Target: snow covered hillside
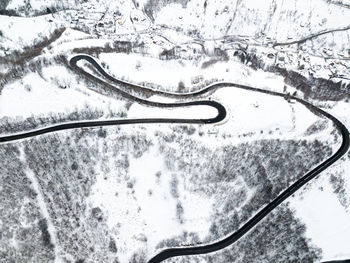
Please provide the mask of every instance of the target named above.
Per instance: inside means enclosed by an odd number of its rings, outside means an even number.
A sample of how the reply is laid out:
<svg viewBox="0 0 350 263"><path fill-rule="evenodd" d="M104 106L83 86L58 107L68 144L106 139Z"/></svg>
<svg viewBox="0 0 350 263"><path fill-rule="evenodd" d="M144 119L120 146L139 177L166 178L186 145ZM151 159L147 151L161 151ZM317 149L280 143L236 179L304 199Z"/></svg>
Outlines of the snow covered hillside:
<svg viewBox="0 0 350 263"><path fill-rule="evenodd" d="M0 138L11 138L0 144L0 262L53 262L57 263L124 262L148 262L164 249L203 246L217 242L238 230L255 215L308 172L331 157L342 144L343 138L334 123L314 108L298 102L295 98L300 98L331 114L350 130L350 2L346 0L295 0L291 1L211 0L117 0L6 0L0 2ZM163 262L320 262L350 258L350 152L284 201L238 241L220 250L204 255L174 257ZM76 66L71 61L78 55L86 55L96 61L80 60ZM224 119L214 123L209 123L222 113L216 103L225 109ZM16 140L10 137L33 132L45 131ZM171 106L180 103L190 103L185 107Z"/></svg>

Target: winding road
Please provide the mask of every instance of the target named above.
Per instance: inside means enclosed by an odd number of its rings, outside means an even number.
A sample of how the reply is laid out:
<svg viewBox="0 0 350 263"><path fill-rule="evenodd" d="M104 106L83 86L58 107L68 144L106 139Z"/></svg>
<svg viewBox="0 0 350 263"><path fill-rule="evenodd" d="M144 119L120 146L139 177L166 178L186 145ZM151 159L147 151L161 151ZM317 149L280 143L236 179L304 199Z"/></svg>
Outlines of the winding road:
<svg viewBox="0 0 350 263"><path fill-rule="evenodd" d="M172 248L162 251L151 259L148 263L158 263L172 257L203 254L214 252L233 244L248 232L269 214L274 209L303 186L341 158L349 150L349 132L345 126L335 117L319 108L299 98L278 92L264 90L228 82L223 82L212 84L201 90L195 92L183 94L163 92L143 87L117 79L108 74L92 57L85 55L77 55L70 59L70 65L72 69L89 79L99 83L111 89L125 97L138 103L153 107L165 108L184 107L203 105L215 108L218 112L217 117L206 119L168 119L160 118L138 119L123 119L96 121L87 121L73 122L50 126L31 131L4 136L0 137L0 142L11 142L44 134L63 130L87 127L93 127L113 125L135 124L148 123L180 123L203 124L210 124L217 123L225 119L226 115L226 109L218 102L210 100L192 100L197 97L223 87L233 87L257 92L285 98L292 99L302 104L315 113L319 114L332 121L341 134L342 138L342 143L338 150L329 158L307 173L301 178L285 190L271 202L263 208L243 225L240 229L223 239L210 244L192 247L186 247ZM185 100L191 100L186 102L166 103L155 102L134 96L112 84L142 92L146 92L151 95L164 95ZM84 61L91 64L106 80L104 80L86 71L77 65L79 61Z"/></svg>

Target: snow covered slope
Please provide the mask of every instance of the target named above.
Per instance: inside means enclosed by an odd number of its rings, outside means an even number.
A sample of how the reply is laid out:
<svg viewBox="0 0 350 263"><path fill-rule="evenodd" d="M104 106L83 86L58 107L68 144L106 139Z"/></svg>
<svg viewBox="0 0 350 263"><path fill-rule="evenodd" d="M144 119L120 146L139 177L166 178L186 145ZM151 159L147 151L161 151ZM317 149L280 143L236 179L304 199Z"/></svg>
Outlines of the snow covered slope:
<svg viewBox="0 0 350 263"><path fill-rule="evenodd" d="M294 95L304 99L337 117L350 129L350 3L346 0L262 1L240 0L174 0L170 1L136 0L64 0L60 1L24 0L9 0L0 2L0 136L28 131L56 124L82 121L136 118L166 118L201 119L214 117L217 110L205 105L182 108L160 109L137 103L122 95L117 89L154 102L181 102L197 100L208 100L220 102L227 109L227 118L218 124L149 124L62 131L16 142L0 145L0 262L145 262L165 248L211 243L220 239L236 230L294 181L335 152L340 143L339 133L329 121L290 99L226 86L195 98L175 98L132 89L132 85L140 85L154 90L185 94L197 91L215 83L227 82ZM350 186L349 171L350 153L279 207L236 244L209 255L177 258L168 262L313 262L349 258ZM69 59L78 54L87 54L93 57L108 74L131 85L124 85L108 80L87 63L78 64L85 70L114 87L89 79L69 65Z"/></svg>

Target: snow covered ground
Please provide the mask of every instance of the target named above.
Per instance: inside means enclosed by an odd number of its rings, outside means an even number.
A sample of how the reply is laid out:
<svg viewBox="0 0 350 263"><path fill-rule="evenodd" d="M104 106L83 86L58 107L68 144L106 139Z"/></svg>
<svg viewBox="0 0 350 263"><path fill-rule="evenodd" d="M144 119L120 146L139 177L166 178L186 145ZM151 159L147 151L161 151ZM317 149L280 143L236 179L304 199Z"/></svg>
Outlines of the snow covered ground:
<svg viewBox="0 0 350 263"><path fill-rule="evenodd" d="M350 10L348 1L328 1L310 0L281 1L269 0L259 1L154 1L148 0L122 1L50 1L28 1L10 0L0 6L16 16L0 15L0 121L2 134L22 131L23 123L31 123L35 128L57 123L90 119L133 118L210 118L216 116L216 110L207 106L167 109L159 109L132 102L78 74L67 65L69 58L79 53L88 54L95 58L109 74L124 81L163 91L189 93L218 82L232 82L263 89L294 94L333 114L350 129L350 93L349 72ZM98 139L94 139L94 130L83 130L79 136L74 132L61 132L57 135L68 147L80 136L86 139L86 146L99 152L97 164L88 164L83 172L91 181L91 191L85 196L73 189L70 193L82 196L86 206L83 225L89 223L88 211L98 208L102 211L106 225L104 230L113 237L120 262L128 262L138 252L149 258L162 249L172 245L165 240L188 234L185 239L175 242L175 246L212 241L214 237L210 235L213 218L228 218L215 214L216 208L224 204L228 188L232 190L229 197L238 196L246 190L245 202L237 202L236 209L240 215L258 190L247 185L243 176L217 186L217 195L204 194L199 191L193 191L194 185L179 175L170 167L178 165L194 173L204 164L191 152L210 148L210 157L214 160L218 151L231 146L243 147L268 140L322 142L335 152L340 142L331 123L317 116L301 105L280 97L229 87L225 87L199 99L219 101L226 109L228 114L225 120L214 125L181 127L163 124L125 127L98 130ZM322 260L345 259L350 257L350 184L348 155L286 202L306 227L306 236L311 243L322 250ZM74 256L65 255L61 222L54 220L56 205L50 205L51 193L46 187L45 177L40 172L26 169L24 173L31 184L42 215L47 221L57 263L60 257L78 261ZM125 152L127 166L113 155L119 138L134 140L143 134L152 142L140 156L127 153L129 145L120 146ZM308 96L304 83L298 83L302 75L310 84L318 78L325 79L324 90L312 83L309 93L320 96ZM148 100L163 102L180 101L166 96L145 96ZM96 262L96 251L87 252L81 247L88 259ZM29 154L25 156L21 147L21 163L31 162ZM280 69L300 74L288 79ZM88 229L91 238L106 232ZM7 164L4 157L6 172L17 170ZM7 185L5 172L0 172L0 179ZM326 81L339 84L334 91ZM284 45L310 36L310 40ZM176 184L177 192L172 192L171 184ZM95 241L103 252L103 242ZM39 144L51 137L38 138ZM70 165L61 170L71 173ZM197 168L191 168L191 162L199 164ZM12 239L17 248L21 243ZM76 226L74 234L79 233L80 228ZM91 174L91 169L97 171L96 175ZM283 46L272 46L278 42ZM176 158L169 163L169 157ZM1 209L6 202L0 202ZM301 159L305 156L294 156Z"/></svg>
<svg viewBox="0 0 350 263"><path fill-rule="evenodd" d="M350 241L350 211L346 203L341 204L340 200L335 193L335 189L330 182L330 175L334 174L347 180L343 185L344 189L349 189L349 182L344 174L349 171L350 165L349 159L345 159L340 165L336 165L322 174L319 179L315 180L307 189L290 199L290 204L295 210L297 215L307 226L306 235L311 238L313 243L318 247L322 248L323 256L323 261L336 260L350 259L350 251L349 247Z"/></svg>
<svg viewBox="0 0 350 263"><path fill-rule="evenodd" d="M175 237L182 232L195 233L201 241L209 234L209 229L215 207L219 205L217 200L205 195L191 191L189 182L169 169L164 158L164 153L160 149L165 146L159 144L154 136L159 132L171 134L170 130L164 124L160 125L146 125L147 136L153 143L141 157L129 157L126 179L132 182L127 188L122 182L120 172L111 170L107 175L104 171L97 175L97 181L92 187L92 192L89 198L91 207L100 207L105 215L110 232L114 234L121 255L120 260L125 263L136 251L141 251L149 258L158 251L157 246L162 240ZM274 139L278 138L283 140L303 138L312 141L316 138L325 141L330 139L329 134L332 130L332 126L318 133L305 136L305 132L311 125L320 120L317 116L311 113L304 107L297 104L290 104L282 98L275 98L269 95L231 88L224 88L212 94L212 98L221 102L226 106L230 113L227 121L219 126L204 126L199 129L205 134L195 139L197 146L201 144L213 148L228 145L238 145L244 142L252 142L263 139ZM173 178L179 178L177 198L171 195L171 187ZM244 181L238 179L231 183L231 189L237 188L237 193L242 187L246 188ZM180 201L183 212L181 223L176 213L176 207ZM120 136L108 136L108 145ZM191 158L185 159L189 168L193 166ZM229 134L230 138L224 138L214 133ZM253 195L256 189L249 189L248 197ZM304 116L303 120L295 121L297 116ZM133 105L128 116L132 116ZM174 144L176 150L180 145ZM113 162L113 158L109 158L109 162ZM123 127L124 133L128 129ZM250 134L246 138L243 134ZM131 135L135 132L130 129ZM206 156L202 156L205 162ZM142 110L138 109L136 113Z"/></svg>
<svg viewBox="0 0 350 263"><path fill-rule="evenodd" d="M188 88L187 92L192 92L191 88L198 90L195 86L202 85L209 81L216 80L215 82L223 81L228 82L233 82L238 84L249 85L259 88L270 89L282 92L284 83L282 78L273 74L267 74L262 71L254 71L236 61L225 62L219 61L207 68L203 67L208 58L204 58L200 60L193 61L187 60L161 60L150 57L142 57L136 54L123 54L121 53L107 54L101 53L98 60L107 65L108 69L107 71L116 77L134 83L151 83L151 84L173 92L182 92L177 89L180 82ZM148 77L157 72L157 79L151 79Z"/></svg>
<svg viewBox="0 0 350 263"><path fill-rule="evenodd" d="M0 50L0 54L2 57L10 54L14 51L23 51L23 48L33 46L37 44L41 41L46 37L47 38L57 29L61 28L62 24L58 22L50 23L51 16L47 15L38 17L30 18L0 16L0 30L2 33L0 40L1 46Z"/></svg>
<svg viewBox="0 0 350 263"><path fill-rule="evenodd" d="M212 200L202 195L187 192L182 195L184 202L182 202L184 210L189 212L183 216L186 223L181 225L178 221L176 213L177 200L169 195L170 182L172 177L170 173L166 172L161 154L155 150L158 147L152 147L145 155L140 158L133 158L129 159L129 174L131 181L135 181L131 189L122 184L117 183L118 173L114 173L114 177L109 177L107 180L103 179L103 174L97 176L97 182L93 186L90 198L92 207L101 207L103 212L107 217L107 223L111 232L115 233L114 229L120 229L115 236L120 253L120 257L121 262L127 262L136 251L146 249L146 252L149 256L154 254L157 246L160 241L177 235L184 231L195 232L204 237L208 232L209 225L208 220L212 209L211 206ZM131 199L130 192L132 190L136 193ZM157 173L162 173L158 177Z"/></svg>

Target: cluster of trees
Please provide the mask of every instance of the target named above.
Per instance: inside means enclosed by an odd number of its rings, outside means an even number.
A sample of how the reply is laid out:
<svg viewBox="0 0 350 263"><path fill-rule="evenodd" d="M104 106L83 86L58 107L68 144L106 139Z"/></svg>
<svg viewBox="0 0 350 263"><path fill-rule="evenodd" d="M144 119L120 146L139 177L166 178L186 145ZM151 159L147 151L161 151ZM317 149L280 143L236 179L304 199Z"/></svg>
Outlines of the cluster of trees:
<svg viewBox="0 0 350 263"><path fill-rule="evenodd" d="M177 236L172 238L166 239L160 242L159 243L156 247L156 249L160 251L161 250L167 248L182 246L191 246L194 244L198 244L200 243L200 239L197 233L184 231L182 233Z"/></svg>
<svg viewBox="0 0 350 263"><path fill-rule="evenodd" d="M262 207L274 199L278 194L289 186L313 167L328 157L332 152L330 147L321 143L317 140L312 142L302 141L290 141L268 140L258 141L258 144L251 147L247 145L242 145L244 148L244 153L241 153L241 157L240 161L230 164L238 170L232 171L236 176L240 175L249 189L255 189L254 193L249 200L244 200L239 203L244 204L241 208L239 219L239 223L243 223L258 211ZM225 215L228 211L223 209L220 214ZM222 228L225 233L230 229ZM235 200L240 195L236 195Z"/></svg>
<svg viewBox="0 0 350 263"><path fill-rule="evenodd" d="M333 81L330 79L316 78L311 75L307 78L295 70L288 70L279 64L270 65L265 62L264 55L259 54L254 48L251 50L236 50L233 56L238 58L242 63L246 64L254 70L261 69L280 74L284 77L286 84L293 86L304 94L304 98L317 100L324 101L338 101L343 100L348 101L350 98L350 84L347 83L345 79L342 81Z"/></svg>
<svg viewBox="0 0 350 263"><path fill-rule="evenodd" d="M329 180L332 186L334 192L337 196L340 202L345 209L349 209L350 201L350 196L348 191L346 188L346 182L344 178L343 179L344 174L344 171L340 172L335 172L330 175Z"/></svg>
<svg viewBox="0 0 350 263"><path fill-rule="evenodd" d="M334 82L330 79L317 78L310 76L308 79L299 73L294 71L283 69L279 69L275 71L278 71L285 79L286 83L290 85L303 92L305 98L323 101L338 101L343 100L350 99L350 85L342 82L343 81Z"/></svg>
<svg viewBox="0 0 350 263"><path fill-rule="evenodd" d="M36 198L37 195L26 175L26 170L25 166L21 161L19 148L13 144L5 144L0 147L0 218L0 262L45 262L54 261L55 254L50 240L50 236L47 230L47 225L45 219L41 213Z"/></svg>
<svg viewBox="0 0 350 263"><path fill-rule="evenodd" d="M119 245L114 236L118 234L119 230L111 231L106 222L107 218L102 207L92 206L88 202L92 187L100 175L105 180L112 178L122 185L130 188L130 194L134 195L135 178L131 178L128 172L129 166L129 154L139 159L152 143L139 128L130 136L130 126L126 132L121 128L108 127L96 129L78 129L44 135L23 141L26 164L35 174L41 190L49 213L50 221L54 225L56 234L55 238L60 250L64 252L63 258L74 258L83 262L118 262ZM50 245L46 221L41 220L38 225L41 241L49 249ZM10 156L6 156L5 160L9 161Z"/></svg>
<svg viewBox="0 0 350 263"><path fill-rule="evenodd" d="M9 2L9 0L3 0L0 4L0 15L19 16L36 16L48 14L58 12L60 11L69 9L70 10L77 8L81 3L86 2L85 0L65 0L57 2L51 2L47 5L44 4L40 5L38 9L34 8L33 7L30 0L26 1L24 1L20 4L19 2L15 9L11 9L7 8L7 6Z"/></svg>
<svg viewBox="0 0 350 263"><path fill-rule="evenodd" d="M96 181L96 165L101 154L96 146L89 143L87 136L83 136L83 131L73 131L69 134L52 134L32 139L25 142L25 153L28 166L34 172L44 196L46 205L57 234L56 239L59 246L65 253L72 256L78 260L83 259L87 262L92 255L102 253L95 247L97 243L106 249L106 255L101 257L104 259L111 257L113 253L108 253L110 238L101 209L98 207L87 207L86 199L90 193L92 184ZM98 139L97 130L94 131L86 131L85 135L94 134Z"/></svg>
<svg viewBox="0 0 350 263"><path fill-rule="evenodd" d="M331 155L332 151L328 145L317 140L312 141L300 140L282 140L276 139L262 140L234 145L227 144L223 146L213 147L208 147L198 143L195 137L185 135L182 127L175 127L171 136L158 136L167 169L176 174L178 180L184 183L186 190L205 195L216 199L211 220L211 231L206 241L214 240L232 232L245 222L260 209L274 199L280 193L311 169ZM175 184L170 190L175 193L177 185Z"/></svg>
<svg viewBox="0 0 350 263"><path fill-rule="evenodd" d="M0 11L4 10L7 6L10 1L11 0L3 0L2 2L1 0L0 7Z"/></svg>
<svg viewBox="0 0 350 263"><path fill-rule="evenodd" d="M145 252L146 251L141 250L139 251L134 253L131 258L130 257L129 263L147 263L147 256Z"/></svg>
<svg viewBox="0 0 350 263"><path fill-rule="evenodd" d="M43 49L48 46L55 41L62 35L65 30L65 28L61 27L63 28L57 28L49 35L45 35L40 33L36 39L35 39L33 44L29 46L25 46L24 45L23 50L13 50L11 53L4 57L1 57L1 62L10 64L11 65L23 65L28 61L40 55Z"/></svg>
<svg viewBox="0 0 350 263"><path fill-rule="evenodd" d="M84 109L79 110L75 110L68 114L66 113L49 113L45 116L32 116L24 119L21 117L4 117L0 119L0 134L10 134L18 132L34 130L35 129L45 127L51 125L67 122L86 120L94 120L98 119L102 117L111 118L124 117L126 113L122 112L117 112L109 108L108 117L102 109L97 109L87 104Z"/></svg>
<svg viewBox="0 0 350 263"><path fill-rule="evenodd" d="M313 124L309 127L308 128L305 132L306 137L308 135L310 135L316 133L323 130L327 128L328 124L328 122L324 120L320 121L318 121Z"/></svg>
<svg viewBox="0 0 350 263"><path fill-rule="evenodd" d="M186 220L179 192L179 183L184 183L187 190L213 197L218 205L214 205L209 235L202 241L196 233L184 233L175 238L165 240L159 244L158 248L213 241L235 230L263 206L269 202L304 173L331 154L331 149L320 141L264 140L232 146L228 143L222 146L211 147L198 143L195 135L197 130L194 126L173 125L169 133L158 131L156 137L167 167L173 174L169 190L173 198L178 199L175 206L177 219L181 224ZM44 135L23 142L25 157L28 167L34 172L44 196L52 222L56 229L56 239L61 249L78 260L89 262L99 258L100 262L110 262L117 259L118 245L109 231L103 209L97 206L90 207L86 201L91 192L91 187L102 172L104 180L118 172L117 180L133 191L135 180L128 174L130 154L135 158L141 157L153 143L143 128L134 130L130 125L126 131L122 128L80 129ZM0 147L1 161L8 174L1 172L1 176L10 182L22 180L23 187L15 182L15 186L7 187L9 192L12 188L29 189L18 193L28 195L35 202L36 195L30 189L24 168L19 160L19 151L15 148ZM44 251L53 252L45 220L39 216L34 224L38 232L36 242L41 242ZM110 140L109 136L117 134L117 140ZM18 177L13 177L11 173L16 173ZM156 178L161 177L161 173L157 173ZM135 259L139 259L135 253Z"/></svg>
<svg viewBox="0 0 350 263"><path fill-rule="evenodd" d="M211 254L195 256L187 256L166 260L167 263L173 262L180 263L206 262L225 263L241 263L252 262L250 263L271 262L291 263L298 262L319 262L321 259L322 251L318 248L311 244L311 240L305 237L305 226L298 219L294 217L294 212L286 206L281 206L275 210L262 221L250 232L234 244L224 249Z"/></svg>
<svg viewBox="0 0 350 263"><path fill-rule="evenodd" d="M51 65L56 62L60 63L64 60L65 61L64 65L66 65L66 58L62 59L63 57L62 55L58 55L54 58L50 58L43 56L39 56L44 48L48 46L59 38L63 33L66 28L57 28L49 35L39 34L32 45L25 46L20 50L15 49L15 50L6 51L6 56L0 57L0 63L5 65L7 69L6 73L0 73L0 93L6 84L13 82L13 81L22 77L29 72L41 72L43 66ZM35 60L32 58L36 58Z"/></svg>

